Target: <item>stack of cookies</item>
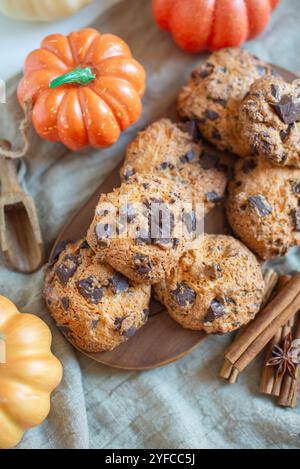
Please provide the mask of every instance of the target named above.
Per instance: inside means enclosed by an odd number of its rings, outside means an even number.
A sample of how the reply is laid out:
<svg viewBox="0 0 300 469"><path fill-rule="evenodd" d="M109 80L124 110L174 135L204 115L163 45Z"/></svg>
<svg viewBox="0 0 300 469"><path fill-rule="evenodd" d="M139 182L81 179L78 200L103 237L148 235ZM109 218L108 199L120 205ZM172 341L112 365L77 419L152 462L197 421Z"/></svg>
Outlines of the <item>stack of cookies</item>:
<svg viewBox="0 0 300 469"><path fill-rule="evenodd" d="M171 317L185 328L215 333L230 332L249 322L260 311L264 290L261 261L286 252L289 247L300 243L300 168L300 146L296 122L300 116L297 101L296 85L290 85L274 74L270 66L245 51L238 49L226 49L213 54L207 62L192 72L189 82L179 93L178 110L183 122L174 123L167 119L161 119L140 132L128 148L121 172L121 186L110 193L101 195L85 240L63 245L47 268L44 294L49 311L64 334L79 348L93 352L113 349L132 336L147 321L151 292L166 308ZM200 226L204 216L225 199L228 220L236 237L223 235L203 234ZM230 181L230 173L221 161L204 150L201 136L221 150L239 155Z"/></svg>

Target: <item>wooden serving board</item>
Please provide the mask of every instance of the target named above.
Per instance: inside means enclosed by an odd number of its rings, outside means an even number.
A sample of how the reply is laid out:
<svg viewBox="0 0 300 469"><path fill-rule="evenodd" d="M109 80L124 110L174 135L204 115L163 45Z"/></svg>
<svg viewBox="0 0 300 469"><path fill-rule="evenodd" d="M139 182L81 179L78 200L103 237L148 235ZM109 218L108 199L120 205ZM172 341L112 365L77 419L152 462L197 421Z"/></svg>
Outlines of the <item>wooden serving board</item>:
<svg viewBox="0 0 300 469"><path fill-rule="evenodd" d="M130 339L111 352L91 353L80 351L97 362L117 368L135 370L145 370L165 365L181 358L189 353L208 336L202 331L192 331L183 328L170 318L163 306L152 300L148 322ZM118 187L120 183L119 170L121 166L118 166L82 207L77 212L66 225L57 239L50 256L51 260L57 244L64 240L75 241L85 236L88 228L93 218L95 207L101 194L111 192L113 188ZM211 211L205 219L205 232L210 233L220 234L229 232L223 207L220 205ZM222 157L229 165L235 159L230 155L222 154L211 145L207 145L207 150ZM274 67L286 80L291 81L297 78L294 74L278 67Z"/></svg>

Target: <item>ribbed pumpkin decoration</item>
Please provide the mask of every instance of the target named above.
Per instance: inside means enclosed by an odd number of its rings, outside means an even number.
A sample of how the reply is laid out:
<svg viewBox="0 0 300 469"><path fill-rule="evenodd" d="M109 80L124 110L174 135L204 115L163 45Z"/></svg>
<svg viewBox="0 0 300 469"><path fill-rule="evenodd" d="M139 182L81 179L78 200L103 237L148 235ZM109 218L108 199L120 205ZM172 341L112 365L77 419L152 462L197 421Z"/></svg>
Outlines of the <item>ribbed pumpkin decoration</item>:
<svg viewBox="0 0 300 469"><path fill-rule="evenodd" d="M170 31L173 36L176 43L183 49L192 52L198 52L204 49L214 50L226 47L240 46L248 39L253 38L261 33L265 28L268 23L272 11L278 4L280 0L153 0L153 11L156 21L161 28Z"/></svg>
<svg viewBox="0 0 300 469"><path fill-rule="evenodd" d="M88 146L99 148L111 145L116 142L121 132L137 121L142 111L141 98L144 92L145 74L143 67L134 59L127 44L120 38L111 34L101 34L93 28L85 28L67 35L57 34L48 36L42 41L41 48L30 53L25 61L24 76L18 87L18 97L22 106L26 107L26 102L31 102L33 124L38 134L46 140L59 141L72 150L79 150Z"/></svg>
<svg viewBox="0 0 300 469"><path fill-rule="evenodd" d="M18 444L26 430L40 424L48 415L50 408L50 394L60 382L62 377L62 367L60 363L51 352L51 333L46 324L36 316L29 314L23 314L19 312L13 303L4 297L0 295L0 449L10 448Z"/></svg>

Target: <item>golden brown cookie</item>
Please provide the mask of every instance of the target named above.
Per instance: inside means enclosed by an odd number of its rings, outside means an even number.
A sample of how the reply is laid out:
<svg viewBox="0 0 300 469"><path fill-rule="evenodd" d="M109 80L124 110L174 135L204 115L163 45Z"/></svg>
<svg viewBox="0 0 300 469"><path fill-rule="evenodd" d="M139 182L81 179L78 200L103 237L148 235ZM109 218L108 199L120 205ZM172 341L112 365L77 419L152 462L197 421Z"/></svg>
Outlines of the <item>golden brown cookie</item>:
<svg viewBox="0 0 300 469"><path fill-rule="evenodd" d="M280 77L267 76L255 82L250 88L249 94L244 100L240 109L240 116L242 133L243 137L251 148L253 154L258 155L268 160L272 163L282 166L289 166L300 167L300 98L299 100L300 89L299 85L287 83Z"/></svg>
<svg viewBox="0 0 300 469"><path fill-rule="evenodd" d="M187 130L184 124L173 123L168 119L160 119L147 127L144 131L140 132L128 147L124 164L120 172L122 180L126 181L134 174L139 173L143 174L148 173L167 178L177 184L182 185L186 193L197 203L202 204L206 214L218 202L223 198L227 183L227 169L217 158L213 160L204 150L200 141L195 142L192 135Z"/></svg>
<svg viewBox="0 0 300 469"><path fill-rule="evenodd" d="M236 163L234 179L229 185L229 194L226 203L227 216L230 224L235 233L245 244L262 258L266 260L278 255L284 255L291 246L300 245L300 211L299 207L300 197L300 169L274 166L265 161L258 158L241 160Z"/></svg>
<svg viewBox="0 0 300 469"><path fill-rule="evenodd" d="M237 48L228 48L213 53L206 62L195 69L192 73L188 84L181 89L178 99L177 107L180 117L197 120L200 131L206 139L222 150L227 150L241 156L247 156L250 152L250 147L241 140L239 120L239 108L242 100L249 90L251 84L257 79L264 75L272 74L271 67L245 50Z"/></svg>
<svg viewBox="0 0 300 469"><path fill-rule="evenodd" d="M94 219L88 231L87 238L90 245L102 262L106 262L125 275L135 281L148 284L153 284L161 280L165 275L177 262L188 240L196 236L198 230L196 213L183 189L167 179L151 175L141 175L137 174L111 193L107 194L102 194L95 211ZM183 203L187 204L186 210L182 213Z"/></svg>
<svg viewBox="0 0 300 469"><path fill-rule="evenodd" d="M205 235L196 240L193 247L187 250L180 259L178 266L174 267L165 280L154 286L155 295L166 307L171 317L185 328L197 330L204 330L208 333L225 333L235 330L252 320L260 308L264 290L264 283L261 269L254 255L240 242L230 236L220 235Z"/></svg>
<svg viewBox="0 0 300 469"><path fill-rule="evenodd" d="M135 284L106 264L100 264L86 241L81 241L75 243L63 244L57 252L52 264L47 267L44 288L44 297L49 311L62 333L77 347L90 352L98 352L108 350L112 350L133 335L147 321L151 291L149 286L142 284Z"/></svg>

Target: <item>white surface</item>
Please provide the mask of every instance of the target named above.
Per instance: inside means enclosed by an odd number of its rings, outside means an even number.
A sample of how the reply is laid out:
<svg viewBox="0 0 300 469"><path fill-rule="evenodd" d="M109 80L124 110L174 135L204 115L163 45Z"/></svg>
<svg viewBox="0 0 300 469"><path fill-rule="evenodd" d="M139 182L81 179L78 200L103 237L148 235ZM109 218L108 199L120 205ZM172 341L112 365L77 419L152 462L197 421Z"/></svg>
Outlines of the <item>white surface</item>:
<svg viewBox="0 0 300 469"><path fill-rule="evenodd" d="M0 15L0 79L5 80L22 69L23 63L26 56L30 51L38 47L44 36L55 32L66 33L76 30L89 24L98 17L104 8L114 4L116 0L95 0L92 4L84 8L74 15L66 19L60 21L45 23L26 22L14 21L1 14Z"/></svg>

